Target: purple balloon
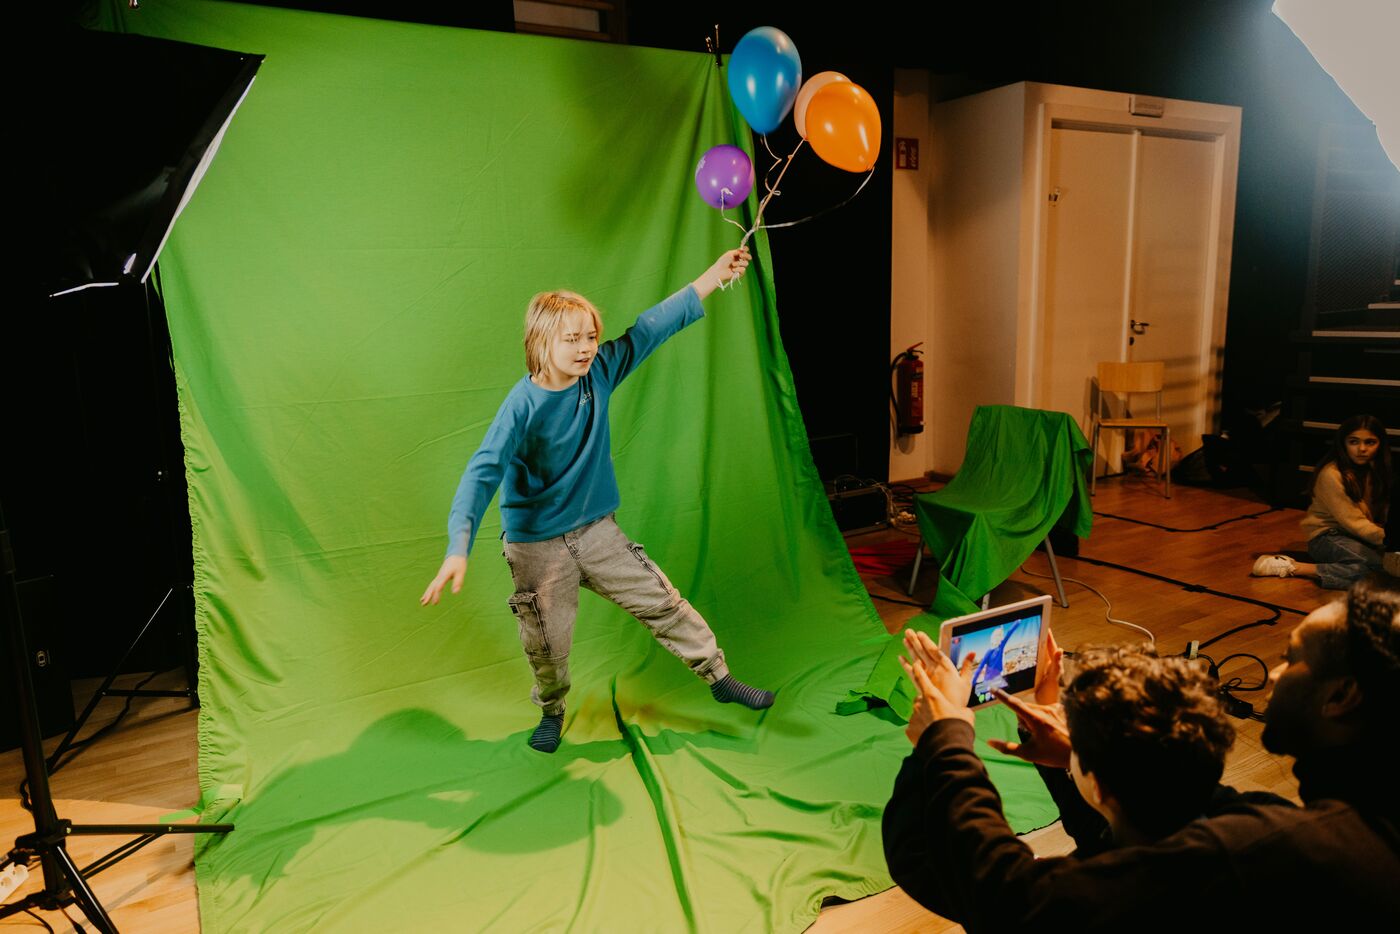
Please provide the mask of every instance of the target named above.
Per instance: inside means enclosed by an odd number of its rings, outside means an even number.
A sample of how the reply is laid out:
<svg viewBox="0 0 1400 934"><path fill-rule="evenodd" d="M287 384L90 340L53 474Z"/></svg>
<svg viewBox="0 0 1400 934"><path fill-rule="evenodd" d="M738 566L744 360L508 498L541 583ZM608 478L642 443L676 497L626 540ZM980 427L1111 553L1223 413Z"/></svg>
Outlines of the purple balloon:
<svg viewBox="0 0 1400 934"><path fill-rule="evenodd" d="M717 209L728 209L740 203L748 196L754 185L754 175L751 161L743 150L736 146L726 144L713 147L702 156L696 169L695 180L696 186L706 203Z"/></svg>

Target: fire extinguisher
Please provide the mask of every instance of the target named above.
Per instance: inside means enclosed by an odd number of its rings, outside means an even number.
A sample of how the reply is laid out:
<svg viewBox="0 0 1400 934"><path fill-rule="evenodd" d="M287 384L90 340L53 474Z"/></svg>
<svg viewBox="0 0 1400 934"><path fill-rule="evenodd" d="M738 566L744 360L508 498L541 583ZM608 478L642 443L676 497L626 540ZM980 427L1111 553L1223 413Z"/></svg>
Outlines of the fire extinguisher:
<svg viewBox="0 0 1400 934"><path fill-rule="evenodd" d="M919 342L896 355L891 366L891 375L896 378L892 392L892 400L895 410L896 430L899 435L917 434L923 432L924 412L923 390L924 368L918 348L924 342Z"/></svg>

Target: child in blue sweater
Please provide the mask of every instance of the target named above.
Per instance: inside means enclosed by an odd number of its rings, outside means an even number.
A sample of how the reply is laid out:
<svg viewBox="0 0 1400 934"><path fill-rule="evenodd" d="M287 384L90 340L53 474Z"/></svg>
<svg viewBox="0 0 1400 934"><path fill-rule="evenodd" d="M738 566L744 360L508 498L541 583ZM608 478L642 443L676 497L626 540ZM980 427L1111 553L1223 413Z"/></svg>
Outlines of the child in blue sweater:
<svg viewBox="0 0 1400 934"><path fill-rule="evenodd" d="M568 661L580 586L616 602L649 628L655 638L709 684L715 699L761 709L772 705L774 695L734 679L706 621L676 590L639 544L630 541L612 519L620 498L611 460L608 409L611 392L665 340L704 315L701 301L723 283L740 277L751 257L743 248L725 253L694 282L644 313L620 338L599 344L603 328L597 308L577 293L558 291L537 294L527 309L524 340L528 373L511 389L461 479L449 515L449 550L440 570L421 597L421 605L437 604L446 586L459 593L483 512L500 486L504 552L516 590L509 602L535 682L531 697L543 712L528 744L541 752L554 752L560 743L569 679Z"/></svg>

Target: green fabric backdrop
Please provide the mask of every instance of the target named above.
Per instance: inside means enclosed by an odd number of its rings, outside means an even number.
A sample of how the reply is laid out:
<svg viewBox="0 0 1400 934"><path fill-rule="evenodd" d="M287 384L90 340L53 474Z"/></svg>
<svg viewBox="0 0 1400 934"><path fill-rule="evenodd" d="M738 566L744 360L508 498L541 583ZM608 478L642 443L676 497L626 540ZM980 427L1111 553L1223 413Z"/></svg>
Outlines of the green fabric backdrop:
<svg viewBox="0 0 1400 934"><path fill-rule="evenodd" d="M575 642L569 717L561 751L545 757L524 744L538 716L512 618L494 508L484 522L463 593L427 610L416 602L444 552L446 510L459 473L522 367L521 324L527 297L546 287L578 288L601 306L610 335L694 276L739 237L693 190L693 168L706 147L744 139L713 60L704 55L382 22L209 2L163 0L117 22L116 27L268 56L216 160L162 256L190 485L201 662L200 775L207 813L236 821L235 833L202 845L196 859L204 930L801 930L828 894L852 898L886 888L878 818L908 741L888 721L832 713L843 691L863 683L887 639L834 526L813 468L778 333L769 253L762 235L743 286L707 300L708 317L659 350L613 399L613 437L624 524L709 618L737 676L777 691L777 706L762 714L723 705L624 613L584 593ZM1018 827L1055 819L1030 769L1002 762L996 772Z"/></svg>

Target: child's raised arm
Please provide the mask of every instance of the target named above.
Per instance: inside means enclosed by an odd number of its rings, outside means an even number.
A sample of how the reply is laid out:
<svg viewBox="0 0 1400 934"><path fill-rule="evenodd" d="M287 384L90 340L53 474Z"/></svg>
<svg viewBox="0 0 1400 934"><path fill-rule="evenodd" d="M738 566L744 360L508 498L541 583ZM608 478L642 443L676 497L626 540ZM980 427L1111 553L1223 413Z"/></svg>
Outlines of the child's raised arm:
<svg viewBox="0 0 1400 934"><path fill-rule="evenodd" d="M745 246L738 249L727 251L718 258L713 265L697 278L692 284L699 298L703 300L722 284L726 284L741 278L752 257Z"/></svg>

